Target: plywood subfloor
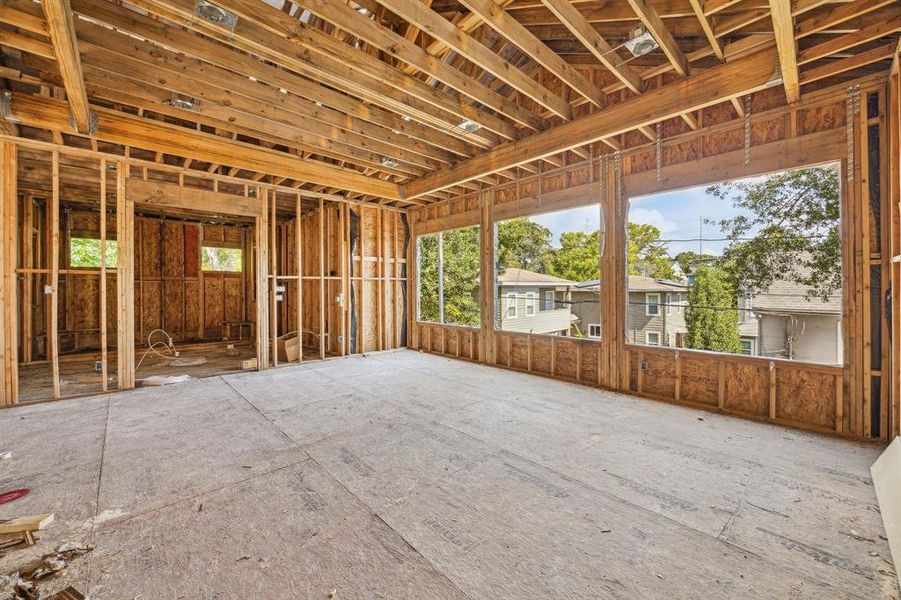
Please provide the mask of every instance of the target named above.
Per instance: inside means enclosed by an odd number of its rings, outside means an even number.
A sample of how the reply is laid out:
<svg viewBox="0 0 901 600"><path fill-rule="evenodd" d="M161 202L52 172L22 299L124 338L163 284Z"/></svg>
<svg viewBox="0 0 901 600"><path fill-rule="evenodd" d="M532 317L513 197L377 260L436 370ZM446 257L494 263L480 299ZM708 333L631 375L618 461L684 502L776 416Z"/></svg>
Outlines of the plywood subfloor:
<svg viewBox="0 0 901 600"><path fill-rule="evenodd" d="M34 549L17 551L0 560L0 573L64 540L93 540L98 549L76 563L54 587L72 584L93 598L324 598L337 589L336 600L382 598L895 598L898 591L868 469L879 447L814 435L420 353L401 351L198 380L181 385L0 410L0 441L15 457L0 465L0 489L31 487L28 497L0 507L0 517L53 511L57 518Z"/></svg>

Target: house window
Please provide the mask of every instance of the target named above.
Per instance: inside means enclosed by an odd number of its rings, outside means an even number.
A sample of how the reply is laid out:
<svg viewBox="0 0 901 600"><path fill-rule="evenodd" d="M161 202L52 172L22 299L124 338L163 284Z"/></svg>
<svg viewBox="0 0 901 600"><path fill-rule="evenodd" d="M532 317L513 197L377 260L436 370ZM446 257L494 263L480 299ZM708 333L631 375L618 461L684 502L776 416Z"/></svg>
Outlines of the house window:
<svg viewBox="0 0 901 600"><path fill-rule="evenodd" d="M665 311L668 316L671 314L672 302L673 304L672 299L673 297L671 293L666 293L665 300L666 298L666 306Z"/></svg>
<svg viewBox="0 0 901 600"><path fill-rule="evenodd" d="M677 294L678 299L677 314L684 314L684 307L686 299L686 294L681 292Z"/></svg>
<svg viewBox="0 0 901 600"><path fill-rule="evenodd" d="M69 259L70 267L75 268L99 268L101 265L101 240L93 238L84 238L72 237L69 243ZM116 267L117 263L117 253L118 247L116 240L106 240L106 267Z"/></svg>
<svg viewBox="0 0 901 600"><path fill-rule="evenodd" d="M517 309L516 296L515 292L507 292L505 295L505 314L506 318L517 318Z"/></svg>
<svg viewBox="0 0 901 600"><path fill-rule="evenodd" d="M549 290L544 292L544 310L554 310L556 306L555 305L555 291Z"/></svg>
<svg viewBox="0 0 901 600"><path fill-rule="evenodd" d="M656 316L660 314L660 293L647 293L646 296L646 316Z"/></svg>
<svg viewBox="0 0 901 600"><path fill-rule="evenodd" d="M744 355L756 355L755 340L751 339L741 339L741 353Z"/></svg>
<svg viewBox="0 0 901 600"><path fill-rule="evenodd" d="M212 272L241 272L243 269L243 251L239 248L234 248L214 246L202 246L201 253L203 271Z"/></svg>
<svg viewBox="0 0 901 600"><path fill-rule="evenodd" d="M588 329L588 337L593 338L601 338L601 328L600 324L589 324Z"/></svg>
<svg viewBox="0 0 901 600"><path fill-rule="evenodd" d="M647 345L660 346L660 336L659 332L647 332L646 337Z"/></svg>
<svg viewBox="0 0 901 600"><path fill-rule="evenodd" d="M525 312L526 316L533 316L536 314L537 304L537 298L535 292L527 292L525 295Z"/></svg>

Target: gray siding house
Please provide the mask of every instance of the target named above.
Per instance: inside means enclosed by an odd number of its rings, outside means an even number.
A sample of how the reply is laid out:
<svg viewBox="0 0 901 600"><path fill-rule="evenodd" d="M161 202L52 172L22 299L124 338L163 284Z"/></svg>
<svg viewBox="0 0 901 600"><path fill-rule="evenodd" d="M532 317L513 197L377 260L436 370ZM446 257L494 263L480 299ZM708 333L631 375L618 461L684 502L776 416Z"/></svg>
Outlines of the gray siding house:
<svg viewBox="0 0 901 600"><path fill-rule="evenodd" d="M825 301L815 298L805 299L806 288L796 283L785 281L777 281L765 292L751 298L751 307L757 321L758 331L756 353L761 356L784 358L801 361L839 365L843 363L842 320L842 299L840 294L832 295Z"/></svg>
<svg viewBox="0 0 901 600"><path fill-rule="evenodd" d="M509 331L559 335L569 335L573 318L570 308L570 291L575 282L549 275L518 268L506 268L497 276L497 310L496 319L498 329Z"/></svg>
<svg viewBox="0 0 901 600"><path fill-rule="evenodd" d="M680 282L634 275L629 275L628 283L627 342L635 344L643 344L659 346L684 347L686 330L684 315L687 305L687 285ZM572 289L573 313L578 317L574 327L581 333L592 338L600 337L600 305L598 300L600 292L598 279L578 284Z"/></svg>

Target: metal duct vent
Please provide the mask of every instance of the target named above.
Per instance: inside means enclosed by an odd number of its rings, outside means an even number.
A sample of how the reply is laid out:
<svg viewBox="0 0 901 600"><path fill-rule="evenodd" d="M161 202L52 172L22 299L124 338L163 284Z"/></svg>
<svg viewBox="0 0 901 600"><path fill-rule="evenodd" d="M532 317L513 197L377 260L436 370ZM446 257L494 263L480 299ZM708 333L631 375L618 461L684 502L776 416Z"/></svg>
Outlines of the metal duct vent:
<svg viewBox="0 0 901 600"><path fill-rule="evenodd" d="M238 16L214 4L208 0L196 0L194 8L194 15L229 30L233 30L238 20Z"/></svg>
<svg viewBox="0 0 901 600"><path fill-rule="evenodd" d="M171 98L173 99L166 100L164 104L174 107L187 110L194 110L195 106L194 102L190 100L178 98Z"/></svg>
<svg viewBox="0 0 901 600"><path fill-rule="evenodd" d="M642 27L640 27L630 32L629 39L624 45L630 51L633 56L637 57L645 55L660 47L652 34Z"/></svg>
<svg viewBox="0 0 901 600"><path fill-rule="evenodd" d="M457 126L462 129L468 133L474 133L480 128L479 124L471 120L464 120Z"/></svg>
<svg viewBox="0 0 901 600"><path fill-rule="evenodd" d="M392 158L388 157L384 157L380 160L382 165L388 168L397 168L399 165L398 161Z"/></svg>

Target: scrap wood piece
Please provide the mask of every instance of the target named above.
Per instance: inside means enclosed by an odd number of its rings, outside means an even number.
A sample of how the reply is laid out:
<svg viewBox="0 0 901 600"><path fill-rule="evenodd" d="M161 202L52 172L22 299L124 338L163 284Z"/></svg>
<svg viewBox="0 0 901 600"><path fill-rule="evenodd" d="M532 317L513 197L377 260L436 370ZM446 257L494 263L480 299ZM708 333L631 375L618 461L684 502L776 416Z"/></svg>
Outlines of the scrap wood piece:
<svg viewBox="0 0 901 600"><path fill-rule="evenodd" d="M46 600L85 600L85 596L73 587L70 586L46 598Z"/></svg>
<svg viewBox="0 0 901 600"><path fill-rule="evenodd" d="M22 516L7 520L0 520L0 534L9 534L38 531L44 528L54 520L54 513Z"/></svg>
<svg viewBox="0 0 901 600"><path fill-rule="evenodd" d="M35 544L34 532L44 528L54 520L54 514L44 514L23 516L7 520L0 520L0 547L4 548L18 545L24 543L29 546Z"/></svg>

